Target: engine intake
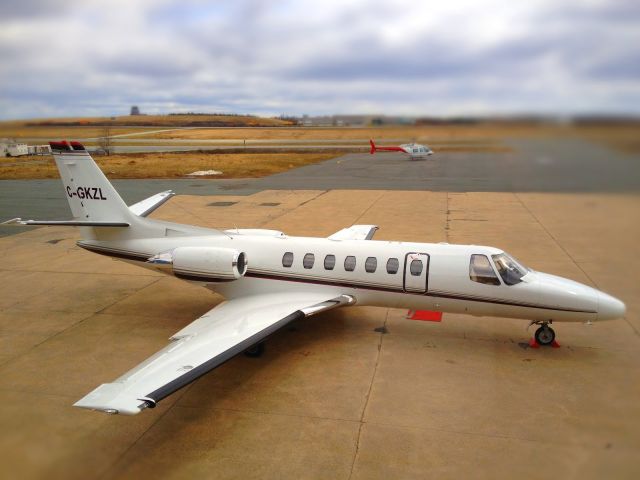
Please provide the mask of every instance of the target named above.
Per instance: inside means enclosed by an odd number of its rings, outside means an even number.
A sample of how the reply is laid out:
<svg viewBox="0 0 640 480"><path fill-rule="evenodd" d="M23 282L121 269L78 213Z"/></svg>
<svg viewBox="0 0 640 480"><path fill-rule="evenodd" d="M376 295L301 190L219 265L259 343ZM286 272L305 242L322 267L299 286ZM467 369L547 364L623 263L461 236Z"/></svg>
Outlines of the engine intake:
<svg viewBox="0 0 640 480"><path fill-rule="evenodd" d="M240 252L234 249L211 247L179 247L167 252L161 253L150 258L147 262L156 264L171 266L173 273L176 277L188 280L211 282L230 281L243 277L247 270L247 256L245 252Z"/></svg>

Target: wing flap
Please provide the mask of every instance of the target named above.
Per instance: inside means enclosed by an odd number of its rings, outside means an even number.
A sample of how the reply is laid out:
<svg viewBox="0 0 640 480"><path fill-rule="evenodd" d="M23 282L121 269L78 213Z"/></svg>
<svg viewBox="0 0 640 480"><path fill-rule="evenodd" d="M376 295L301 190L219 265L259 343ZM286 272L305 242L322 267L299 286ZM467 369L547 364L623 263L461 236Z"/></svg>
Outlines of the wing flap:
<svg viewBox="0 0 640 480"><path fill-rule="evenodd" d="M0 225L40 226L78 226L101 227L129 227L130 223L120 222L107 222L64 220L23 220L20 218L14 218L14 219L0 223Z"/></svg>
<svg viewBox="0 0 640 480"><path fill-rule="evenodd" d="M339 306L355 303L352 297L341 295L328 298L327 294L315 293L281 294L277 293L238 298L222 303L174 335L170 344L112 383L102 385L78 401L75 406L109 413L136 414L145 408L152 407L159 401L263 339L291 321Z"/></svg>

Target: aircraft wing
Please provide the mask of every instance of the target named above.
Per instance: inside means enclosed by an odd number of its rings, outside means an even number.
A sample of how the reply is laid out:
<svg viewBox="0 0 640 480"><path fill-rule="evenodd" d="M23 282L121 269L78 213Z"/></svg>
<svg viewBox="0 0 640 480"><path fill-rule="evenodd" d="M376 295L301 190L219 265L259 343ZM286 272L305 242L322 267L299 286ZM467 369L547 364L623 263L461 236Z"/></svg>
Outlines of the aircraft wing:
<svg viewBox="0 0 640 480"><path fill-rule="evenodd" d="M339 241L346 240L371 240L378 229L378 226L374 225L355 225L341 230L335 233L328 237L328 239L333 240Z"/></svg>
<svg viewBox="0 0 640 480"><path fill-rule="evenodd" d="M73 406L112 413L134 415L146 408L153 408L159 401L263 339L289 322L343 305L348 305L356 302L352 297L344 295L333 297L324 293L288 293L263 294L237 298L222 303L172 336L170 344L116 380L112 383L103 384L78 401Z"/></svg>

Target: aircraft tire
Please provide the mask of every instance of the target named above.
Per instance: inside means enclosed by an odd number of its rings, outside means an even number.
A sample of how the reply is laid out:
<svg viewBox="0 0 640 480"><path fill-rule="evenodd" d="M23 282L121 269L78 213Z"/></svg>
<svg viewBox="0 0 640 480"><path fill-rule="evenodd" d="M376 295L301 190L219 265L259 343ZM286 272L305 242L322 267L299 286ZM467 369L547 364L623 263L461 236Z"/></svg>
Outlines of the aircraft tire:
<svg viewBox="0 0 640 480"><path fill-rule="evenodd" d="M265 350L265 346L264 342L260 342L248 348L244 351L244 355L251 358L257 358L262 356Z"/></svg>
<svg viewBox="0 0 640 480"><path fill-rule="evenodd" d="M538 344L546 346L546 345L550 345L554 342L555 338L555 333L553 329L547 325L543 325L536 330L535 335L535 339Z"/></svg>

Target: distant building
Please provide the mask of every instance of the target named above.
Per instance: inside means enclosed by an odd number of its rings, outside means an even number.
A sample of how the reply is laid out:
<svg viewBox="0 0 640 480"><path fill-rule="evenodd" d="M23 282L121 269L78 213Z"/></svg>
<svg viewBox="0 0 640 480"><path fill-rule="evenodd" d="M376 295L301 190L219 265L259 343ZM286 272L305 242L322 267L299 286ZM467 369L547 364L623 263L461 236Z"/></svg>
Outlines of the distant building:
<svg viewBox="0 0 640 480"><path fill-rule="evenodd" d="M15 157L29 154L29 152L27 144L21 143L16 143L15 141L7 140L0 140L0 156L9 157Z"/></svg>
<svg viewBox="0 0 640 480"><path fill-rule="evenodd" d="M140 111L138 106L136 105L135 105L131 107L130 115L132 116L136 115L140 115Z"/></svg>
<svg viewBox="0 0 640 480"><path fill-rule="evenodd" d="M47 155L51 154L51 150L50 145L46 144L48 145L29 145L28 148L28 154L31 155Z"/></svg>

